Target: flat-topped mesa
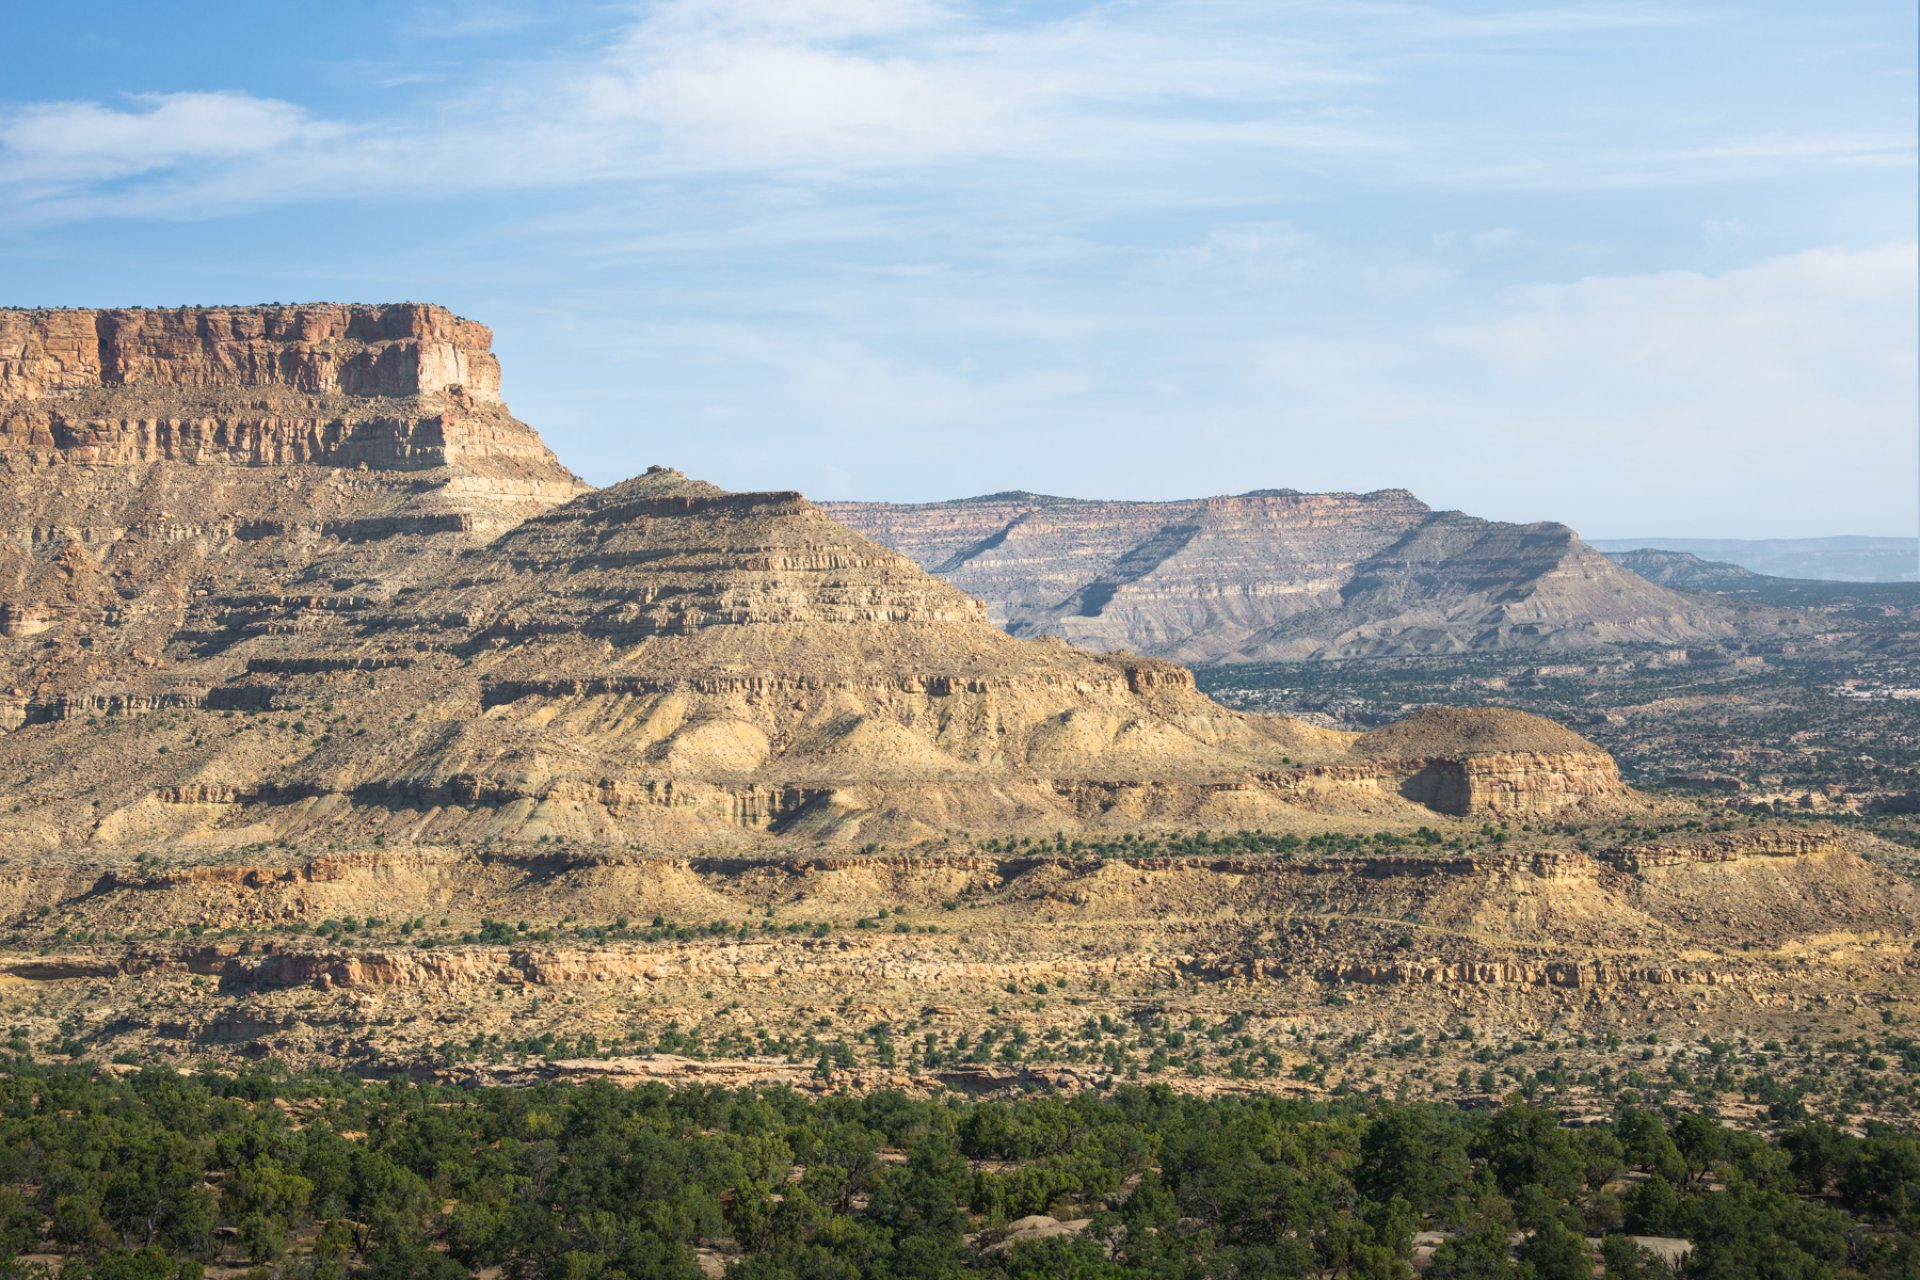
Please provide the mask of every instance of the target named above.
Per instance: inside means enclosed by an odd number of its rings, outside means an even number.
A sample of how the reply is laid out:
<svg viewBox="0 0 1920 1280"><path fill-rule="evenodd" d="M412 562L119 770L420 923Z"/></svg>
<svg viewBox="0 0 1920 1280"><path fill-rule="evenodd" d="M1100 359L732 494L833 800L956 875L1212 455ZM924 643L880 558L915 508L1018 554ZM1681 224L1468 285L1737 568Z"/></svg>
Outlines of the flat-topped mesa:
<svg viewBox="0 0 1920 1280"><path fill-rule="evenodd" d="M0 310L0 462L22 465L135 466L159 462L266 467L301 465L403 472L467 465L488 474L484 487L496 494L522 490L541 506L584 489L500 400L500 368L489 329L438 306L408 303L96 310Z"/></svg>
<svg viewBox="0 0 1920 1280"><path fill-rule="evenodd" d="M208 650L238 619L263 629L302 630L313 626L305 600L382 598L414 576L430 577L459 552L587 489L499 399L499 368L488 329L433 305L319 305L238 308L0 311L0 529L0 685L41 703L74 696L137 671L173 671Z"/></svg>
<svg viewBox="0 0 1920 1280"><path fill-rule="evenodd" d="M387 305L330 304L210 308L0 311L0 401L61 397L105 387L193 389L282 387L306 393L398 398L458 392L477 402L498 403L500 372L488 328L433 305L408 303Z"/></svg>
<svg viewBox="0 0 1920 1280"><path fill-rule="evenodd" d="M1090 649L1123 648L1188 662L1270 661L1533 646L1567 647L1624 641L1677 641L1734 634L1741 619L1725 603L1685 596L1650 583L1602 558L1563 525L1492 522L1430 508L1404 489L1357 494L1272 490L1167 502L1081 500L1016 492L920 505L831 503L827 512L987 602L994 618L1015 635L1058 635Z"/></svg>
<svg viewBox="0 0 1920 1280"><path fill-rule="evenodd" d="M533 430L511 417L499 397L500 369L487 328L434 305L323 305L161 310L0 311L0 456L28 463L122 466L161 462L270 466L298 464L408 472L469 463L537 478L565 474Z"/></svg>

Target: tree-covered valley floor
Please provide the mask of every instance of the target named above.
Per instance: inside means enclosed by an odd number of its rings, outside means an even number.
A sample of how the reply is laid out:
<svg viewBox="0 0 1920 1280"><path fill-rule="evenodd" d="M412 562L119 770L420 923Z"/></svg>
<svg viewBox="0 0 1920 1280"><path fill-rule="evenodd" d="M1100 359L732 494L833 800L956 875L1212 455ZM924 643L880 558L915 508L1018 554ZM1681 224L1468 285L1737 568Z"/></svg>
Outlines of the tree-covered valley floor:
<svg viewBox="0 0 1920 1280"><path fill-rule="evenodd" d="M237 1074L40 1066L16 1058L0 1073L0 1275L112 1280L199 1276L617 1278L938 1277L1431 1277L1476 1280L1671 1276L1791 1280L1920 1276L1920 1137L1875 1124L1858 1133L1806 1121L1734 1126L1624 1093L1607 1116L1579 1127L1519 1097L1479 1110L1360 1099L1192 1098L1153 1086L1005 1101L764 1091L539 1083L525 1088L466 1088L254 1069Z"/></svg>

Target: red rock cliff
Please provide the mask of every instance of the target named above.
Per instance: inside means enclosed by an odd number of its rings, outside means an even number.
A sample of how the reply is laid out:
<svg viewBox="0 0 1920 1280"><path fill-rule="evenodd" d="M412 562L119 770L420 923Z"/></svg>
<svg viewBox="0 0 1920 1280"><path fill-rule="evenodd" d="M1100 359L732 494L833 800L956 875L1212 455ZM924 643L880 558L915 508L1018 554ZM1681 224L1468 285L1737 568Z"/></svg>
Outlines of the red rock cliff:
<svg viewBox="0 0 1920 1280"><path fill-rule="evenodd" d="M0 400L32 400L106 387L148 388L283 387L308 393L400 397L445 393L458 388L475 401L498 402L500 375L488 328L436 306L412 303L374 306L343 304L225 308L0 311Z"/></svg>

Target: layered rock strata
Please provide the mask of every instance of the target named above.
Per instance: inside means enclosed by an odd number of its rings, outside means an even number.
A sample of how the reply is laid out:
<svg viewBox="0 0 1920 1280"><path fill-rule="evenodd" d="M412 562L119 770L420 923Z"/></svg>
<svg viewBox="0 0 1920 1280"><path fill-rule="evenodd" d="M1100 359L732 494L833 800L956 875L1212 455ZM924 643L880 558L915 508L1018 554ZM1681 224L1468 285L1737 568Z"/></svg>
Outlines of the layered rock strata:
<svg viewBox="0 0 1920 1280"><path fill-rule="evenodd" d="M41 701L75 695L91 684L205 652L237 610L278 617L291 628L315 607L361 608L407 578L585 488L499 400L499 368L488 329L433 306L317 306L230 309L0 311L0 620L0 686Z"/></svg>
<svg viewBox="0 0 1920 1280"><path fill-rule="evenodd" d="M1323 811L1409 822L1427 814L1525 814L1620 801L1626 795L1605 754L1575 736L1514 713L1475 712L1428 724L1406 744L1228 711L1198 693L1187 670L1154 659L1087 653L1056 641L1020 641L991 626L978 602L824 516L796 494L731 494L659 469L539 514L382 598L317 597L303 610L229 608L207 657L127 678L112 700L29 704L22 728L0 742L0 800L21 797L20 817L0 816L0 828L120 845L149 840L570 838L740 842L775 835L828 839L918 838L941 831L1271 822Z"/></svg>
<svg viewBox="0 0 1920 1280"><path fill-rule="evenodd" d="M266 307L151 309L0 311L0 401L51 402L100 389L177 390L268 388L365 398L406 398L457 391L477 401L499 402L500 372L488 328L427 304L364 306L335 304L279 306Z"/></svg>
<svg viewBox="0 0 1920 1280"><path fill-rule="evenodd" d="M0 460L15 539L0 555L0 833L19 847L501 838L742 843L778 836L837 840L922 837L943 832L1266 822L1318 811L1388 819L1542 813L1624 797L1605 754L1575 738L1540 751L1524 722L1488 717L1429 734L1411 755L1288 720L1237 714L1212 702L1172 663L1009 637L976 600L788 493L732 494L666 469L588 493L500 403L488 330L430 306L0 313Z"/></svg>
<svg viewBox="0 0 1920 1280"><path fill-rule="evenodd" d="M1811 828L1681 837L1600 849L1105 859L970 853L758 859L429 848L275 861L269 851L207 865L182 854L131 873L54 861L13 867L3 912L22 942L0 953L0 975L19 1018L81 1026L93 1051L247 1052L333 1066L382 1058L402 1066L450 1034L492 1029L510 1038L673 1023L804 1025L853 1001L857 1019L964 1027L988 1005L1040 1033L1060 1012L1006 999L1007 987L1074 991L1070 1021L1181 1000L1325 1027L1431 1015L1584 1032L1645 1027L1652 1016L1761 1033L1908 983L1919 969L1914 885L1864 860L1862 840ZM452 919L454 933L487 916L636 927L611 942L523 935L511 942L410 942L395 921ZM652 919L766 921L759 927L633 938ZM375 937L299 938L284 924L362 920ZM848 927L882 906L910 926L905 933ZM167 937L189 924L227 932L220 938ZM58 942L61 935L118 934L114 944Z"/></svg>
<svg viewBox="0 0 1920 1280"><path fill-rule="evenodd" d="M1404 490L1319 494L1280 490L1178 502L1088 502L1019 492L931 504L831 503L829 513L989 603L994 618L1015 635L1058 635L1090 648L1131 650L1186 662L1260 661L1645 641L1689 641L1784 625L1781 618L1653 585L1595 552L1562 524L1503 524L1431 509Z"/></svg>

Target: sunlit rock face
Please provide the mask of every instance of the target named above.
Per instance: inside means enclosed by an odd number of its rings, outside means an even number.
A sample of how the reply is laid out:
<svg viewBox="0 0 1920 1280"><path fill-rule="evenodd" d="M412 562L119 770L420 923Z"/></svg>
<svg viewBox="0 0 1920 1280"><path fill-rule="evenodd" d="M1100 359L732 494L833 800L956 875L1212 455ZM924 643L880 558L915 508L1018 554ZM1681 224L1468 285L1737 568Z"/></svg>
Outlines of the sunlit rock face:
<svg viewBox="0 0 1920 1280"><path fill-rule="evenodd" d="M1016 635L1058 635L1091 648L1124 649L1194 663L1451 652L1510 647L1565 647L1629 641L1683 641L1732 635L1743 627L1742 610L1654 585L1595 552L1563 525L1517 525L1434 511L1404 490L1316 495L1282 490L1177 502L1086 501L1017 493L930 504L829 503L826 511L987 602L995 618Z"/></svg>

